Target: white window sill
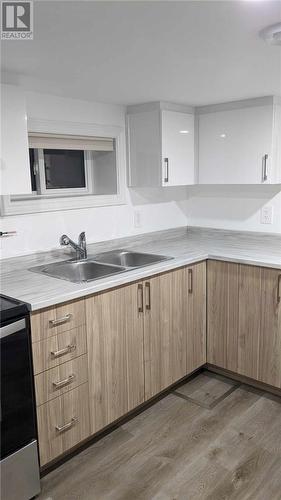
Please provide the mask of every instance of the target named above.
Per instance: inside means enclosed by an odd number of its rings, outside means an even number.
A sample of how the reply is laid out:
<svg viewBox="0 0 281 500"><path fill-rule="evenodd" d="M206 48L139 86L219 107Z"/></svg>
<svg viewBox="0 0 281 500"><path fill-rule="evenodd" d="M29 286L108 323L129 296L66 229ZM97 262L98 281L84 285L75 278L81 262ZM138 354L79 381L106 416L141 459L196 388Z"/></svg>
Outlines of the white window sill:
<svg viewBox="0 0 281 500"><path fill-rule="evenodd" d="M124 194L117 194L115 195L93 195L54 197L39 196L27 198L13 199L9 196L2 196L0 210L2 216L16 215L38 213L55 211L70 210L113 205L121 205L127 203Z"/></svg>

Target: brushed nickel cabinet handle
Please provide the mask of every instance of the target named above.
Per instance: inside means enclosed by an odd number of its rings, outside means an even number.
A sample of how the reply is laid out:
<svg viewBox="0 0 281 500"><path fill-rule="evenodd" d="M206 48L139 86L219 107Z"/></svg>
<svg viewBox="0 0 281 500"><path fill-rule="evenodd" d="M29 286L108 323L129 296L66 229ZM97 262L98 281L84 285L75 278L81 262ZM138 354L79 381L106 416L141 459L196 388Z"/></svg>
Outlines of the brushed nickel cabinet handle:
<svg viewBox="0 0 281 500"><path fill-rule="evenodd" d="M192 269L188 269L188 291L191 295L193 292L193 271Z"/></svg>
<svg viewBox="0 0 281 500"><path fill-rule="evenodd" d="M57 431L57 432L61 433L71 428L79 422L78 418L77 417L73 417L69 422L61 426L59 426L59 425L55 427Z"/></svg>
<svg viewBox="0 0 281 500"><path fill-rule="evenodd" d="M62 349L57 351L51 351L51 354L53 358L57 358L66 354L73 352L75 349L76 351L76 346L75 344L71 344Z"/></svg>
<svg viewBox="0 0 281 500"><path fill-rule="evenodd" d="M58 381L54 381L53 384L54 388L57 389L61 388L72 383L76 378L77 377L73 374L71 374L65 379Z"/></svg>
<svg viewBox="0 0 281 500"><path fill-rule="evenodd" d="M150 282L146 282L145 284L146 294L146 298L149 300L146 300L146 310L151 310L151 289Z"/></svg>
<svg viewBox="0 0 281 500"><path fill-rule="evenodd" d="M62 324L71 320L73 315L69 313L62 317L54 320L50 320L49 323L50 326L53 327Z"/></svg>
<svg viewBox="0 0 281 500"><path fill-rule="evenodd" d="M143 286L142 284L138 284L138 290L137 288L138 298L137 300L138 304L138 311L139 313L143 313L144 309L143 302Z"/></svg>
<svg viewBox="0 0 281 500"><path fill-rule="evenodd" d="M263 157L263 169L262 178L263 182L266 182L268 179L268 154L265 154Z"/></svg>
<svg viewBox="0 0 281 500"><path fill-rule="evenodd" d="M165 172L164 182L166 183L169 182L169 160L166 156L166 158L164 158Z"/></svg>
<svg viewBox="0 0 281 500"><path fill-rule="evenodd" d="M279 304L281 301L281 273L278 277L277 295L277 303Z"/></svg>

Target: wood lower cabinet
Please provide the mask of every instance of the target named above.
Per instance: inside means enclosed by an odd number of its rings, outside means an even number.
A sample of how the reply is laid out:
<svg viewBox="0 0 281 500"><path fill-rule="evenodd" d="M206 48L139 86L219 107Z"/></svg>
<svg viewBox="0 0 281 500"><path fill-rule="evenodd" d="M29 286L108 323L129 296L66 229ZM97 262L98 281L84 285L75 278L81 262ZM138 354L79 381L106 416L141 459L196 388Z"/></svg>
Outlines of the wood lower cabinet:
<svg viewBox="0 0 281 500"><path fill-rule="evenodd" d="M144 283L145 293L144 338L145 366L145 398L149 399L206 362L206 349L205 345L206 335L206 263L201 263L194 266L177 270L152 278Z"/></svg>
<svg viewBox="0 0 281 500"><path fill-rule="evenodd" d="M207 362L276 387L281 388L281 304L278 298L281 286L281 272L277 270L245 265L214 261L208 261L208 301L207 312L208 318L207 341Z"/></svg>
<svg viewBox="0 0 281 500"><path fill-rule="evenodd" d="M144 374L143 351L143 321L142 314L139 310L142 299L140 292L139 284L134 284L86 298L87 336L89 376L90 409L91 423L91 433L94 433L106 426L140 404L144 401Z"/></svg>

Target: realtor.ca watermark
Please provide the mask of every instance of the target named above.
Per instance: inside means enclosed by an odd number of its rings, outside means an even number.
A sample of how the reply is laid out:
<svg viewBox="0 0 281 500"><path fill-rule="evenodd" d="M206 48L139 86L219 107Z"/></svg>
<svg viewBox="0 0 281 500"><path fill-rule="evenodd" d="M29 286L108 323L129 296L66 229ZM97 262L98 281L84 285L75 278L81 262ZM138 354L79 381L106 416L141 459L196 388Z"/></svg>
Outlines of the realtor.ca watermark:
<svg viewBox="0 0 281 500"><path fill-rule="evenodd" d="M17 0L15 1L1 1L1 40L33 40L33 1L23 1Z"/></svg>

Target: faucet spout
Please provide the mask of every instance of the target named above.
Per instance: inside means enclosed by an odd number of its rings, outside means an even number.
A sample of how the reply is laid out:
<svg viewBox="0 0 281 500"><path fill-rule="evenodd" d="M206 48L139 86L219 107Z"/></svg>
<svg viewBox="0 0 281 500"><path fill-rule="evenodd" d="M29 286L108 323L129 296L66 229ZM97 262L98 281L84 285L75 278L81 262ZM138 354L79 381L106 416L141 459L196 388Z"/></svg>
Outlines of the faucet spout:
<svg viewBox="0 0 281 500"><path fill-rule="evenodd" d="M77 244L66 235L62 235L60 238L60 244L63 246L71 246L76 252L76 259L78 260L82 260L87 259L87 252L86 239L85 232L81 232L78 239L78 244Z"/></svg>

